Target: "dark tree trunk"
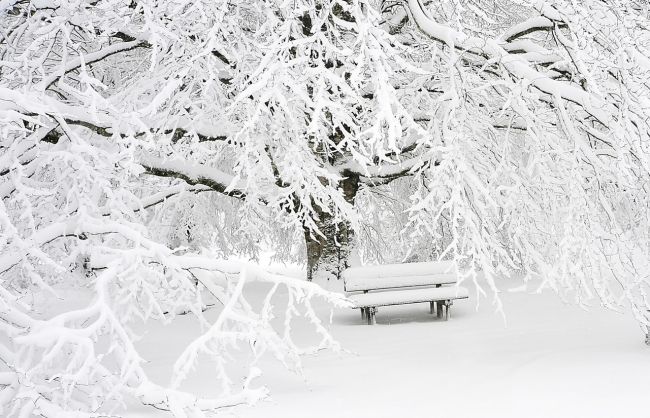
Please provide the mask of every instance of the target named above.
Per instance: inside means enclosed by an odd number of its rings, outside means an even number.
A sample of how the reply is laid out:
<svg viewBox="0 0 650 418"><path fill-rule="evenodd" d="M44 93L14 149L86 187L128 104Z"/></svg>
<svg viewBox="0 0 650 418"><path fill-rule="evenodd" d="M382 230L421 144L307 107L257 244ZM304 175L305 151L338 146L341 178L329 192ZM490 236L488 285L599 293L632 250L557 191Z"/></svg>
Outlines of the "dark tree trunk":
<svg viewBox="0 0 650 418"><path fill-rule="evenodd" d="M305 231L305 239L307 250L307 276L308 280L312 280L316 271L321 271L331 277L340 278L341 272L348 267L348 259L350 252L350 244L353 236L353 232L347 222L334 222L330 215L322 215L318 223L318 227L324 236L316 235L309 231Z"/></svg>
<svg viewBox="0 0 650 418"><path fill-rule="evenodd" d="M317 235L306 228L304 232L307 257L307 279L311 281L316 273L320 271L331 277L340 278L342 271L349 266L348 260L351 250L351 244L355 233L348 222L336 222L331 215L319 210L319 218L316 222L323 236ZM346 178L340 183L348 203L353 204L359 187L359 177L351 173L346 173Z"/></svg>

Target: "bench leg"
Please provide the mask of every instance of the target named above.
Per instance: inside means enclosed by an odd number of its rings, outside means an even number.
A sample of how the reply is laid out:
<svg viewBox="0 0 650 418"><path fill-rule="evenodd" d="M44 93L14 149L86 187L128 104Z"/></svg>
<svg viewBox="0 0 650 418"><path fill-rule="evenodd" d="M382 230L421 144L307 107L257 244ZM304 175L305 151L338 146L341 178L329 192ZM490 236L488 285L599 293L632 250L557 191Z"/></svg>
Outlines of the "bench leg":
<svg viewBox="0 0 650 418"><path fill-rule="evenodd" d="M453 301L451 300L446 300L444 304L445 304L445 320L448 320L450 316L450 309L452 304L453 306Z"/></svg>
<svg viewBox="0 0 650 418"><path fill-rule="evenodd" d="M437 318L442 318L443 316L443 303L440 301L438 301L437 304Z"/></svg>
<svg viewBox="0 0 650 418"><path fill-rule="evenodd" d="M432 301L430 303L430 314L434 314L435 312L435 303L436 302Z"/></svg>
<svg viewBox="0 0 650 418"><path fill-rule="evenodd" d="M360 308L361 313L361 317L362 321L366 319L366 313L365 309L367 308Z"/></svg>
<svg viewBox="0 0 650 418"><path fill-rule="evenodd" d="M377 308L375 307L371 307L369 308L365 308L367 309L366 314L367 315L368 325L374 325L376 324L376 320L375 315L377 311Z"/></svg>

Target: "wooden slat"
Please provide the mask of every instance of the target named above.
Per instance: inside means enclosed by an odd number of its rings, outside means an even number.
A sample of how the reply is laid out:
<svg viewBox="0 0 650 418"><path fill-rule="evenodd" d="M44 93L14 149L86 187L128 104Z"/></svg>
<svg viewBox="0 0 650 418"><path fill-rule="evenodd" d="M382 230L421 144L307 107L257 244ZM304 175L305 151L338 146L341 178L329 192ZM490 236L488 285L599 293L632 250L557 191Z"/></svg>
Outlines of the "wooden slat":
<svg viewBox="0 0 650 418"><path fill-rule="evenodd" d="M374 307L426 302L444 300L451 300L468 298L469 293L467 289L459 286L450 286L448 287L411 289L390 291L385 291L363 294L358 294L347 297L355 304L355 308Z"/></svg>

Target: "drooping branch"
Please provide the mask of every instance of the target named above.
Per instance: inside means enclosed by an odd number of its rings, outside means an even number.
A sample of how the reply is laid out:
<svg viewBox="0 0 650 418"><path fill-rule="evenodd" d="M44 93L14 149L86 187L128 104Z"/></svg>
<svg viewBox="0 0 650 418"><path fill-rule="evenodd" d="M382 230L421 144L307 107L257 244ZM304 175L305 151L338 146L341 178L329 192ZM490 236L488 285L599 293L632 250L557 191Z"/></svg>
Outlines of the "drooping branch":
<svg viewBox="0 0 650 418"><path fill-rule="evenodd" d="M544 10L549 10L549 8L545 8L539 16L532 17L525 21L511 27L499 37L507 42L511 42L517 39L539 31L547 31L551 30L556 26L561 28L566 27L566 24L560 20L554 20L544 15Z"/></svg>
<svg viewBox="0 0 650 418"><path fill-rule="evenodd" d="M454 49L471 52L483 56L488 60L497 63L516 79L525 81L542 92L552 97L557 97L580 106L587 113L603 126L608 127L611 123L611 114L616 113L614 109L600 98L589 93L580 87L573 84L562 83L537 70L519 54L512 54L507 51L503 42L495 39L483 39L467 35L437 22L430 17L419 0L406 0L407 7L413 20L421 31L433 40L443 43Z"/></svg>
<svg viewBox="0 0 650 418"><path fill-rule="evenodd" d="M101 61L115 54L132 50L138 48L150 48L151 46L147 41L135 40L133 41L123 42L110 45L98 51L83 55L73 59L66 64L62 71L62 74L54 74L44 79L40 84L44 89L50 88L49 87L64 75L79 68L83 65L87 65Z"/></svg>
<svg viewBox="0 0 650 418"><path fill-rule="evenodd" d="M142 210L147 209L164 202L174 196L187 192L196 194L208 191L215 191L213 188L199 184L192 186L188 186L184 184L180 184L171 186L163 190L148 196L144 197L131 206L130 210L134 212L138 212ZM106 216L110 216L112 212L111 207L106 207L101 215Z"/></svg>
<svg viewBox="0 0 650 418"><path fill-rule="evenodd" d="M143 152L138 159L138 163L144 167L147 173L153 175L161 177L171 177L181 179L191 185L203 185L208 187L225 195L242 199L246 196L242 189L238 187L235 181L235 177L219 170L202 164L192 164L185 160L173 159L166 160Z"/></svg>
<svg viewBox="0 0 650 418"><path fill-rule="evenodd" d="M431 163L433 155L427 152L423 152L413 157L393 157L397 161L369 166L363 166L352 159L344 164L335 167L343 176L348 172L358 175L362 182L368 185L379 185L388 183L399 178L411 175L424 165Z"/></svg>

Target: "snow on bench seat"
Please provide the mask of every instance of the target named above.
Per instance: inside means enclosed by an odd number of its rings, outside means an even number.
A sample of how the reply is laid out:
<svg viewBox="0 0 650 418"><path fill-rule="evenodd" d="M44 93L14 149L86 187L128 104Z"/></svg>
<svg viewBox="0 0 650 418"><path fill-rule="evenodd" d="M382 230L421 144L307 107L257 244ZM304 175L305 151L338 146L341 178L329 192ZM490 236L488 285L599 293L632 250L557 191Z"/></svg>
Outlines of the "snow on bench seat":
<svg viewBox="0 0 650 418"><path fill-rule="evenodd" d="M451 287L410 289L394 291L385 291L353 295L348 297L356 306L356 308L362 308L426 302L468 298L468 289L456 285Z"/></svg>

